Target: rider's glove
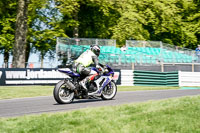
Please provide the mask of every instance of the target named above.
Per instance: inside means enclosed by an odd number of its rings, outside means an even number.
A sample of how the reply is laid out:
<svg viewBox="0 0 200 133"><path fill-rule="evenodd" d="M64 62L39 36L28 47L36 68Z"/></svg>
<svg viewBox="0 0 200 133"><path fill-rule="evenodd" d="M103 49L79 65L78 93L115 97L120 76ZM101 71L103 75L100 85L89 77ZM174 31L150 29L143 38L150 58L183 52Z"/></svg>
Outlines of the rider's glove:
<svg viewBox="0 0 200 133"><path fill-rule="evenodd" d="M104 67L103 69L100 65L96 65L96 68L102 72L104 72Z"/></svg>

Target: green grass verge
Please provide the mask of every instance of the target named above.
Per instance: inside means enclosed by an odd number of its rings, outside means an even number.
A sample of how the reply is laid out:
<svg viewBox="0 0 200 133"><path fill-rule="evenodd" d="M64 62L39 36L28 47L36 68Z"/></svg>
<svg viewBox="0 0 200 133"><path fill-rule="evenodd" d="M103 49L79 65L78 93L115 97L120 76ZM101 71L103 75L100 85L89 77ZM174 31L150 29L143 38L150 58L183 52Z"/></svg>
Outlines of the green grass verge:
<svg viewBox="0 0 200 133"><path fill-rule="evenodd" d="M192 133L200 133L200 96L194 96L192 97L175 98L171 99L158 101L151 101L142 103L132 104L117 106L104 107L81 109L82 110L60 113L25 116L13 118L0 118L0 132L6 132L21 133L25 132L34 133L46 133L48 132L55 133L116 133L146 132L153 133L162 133L160 132L172 133L176 132L185 133L191 132Z"/></svg>
<svg viewBox="0 0 200 133"><path fill-rule="evenodd" d="M6 99L19 98L28 97L45 96L49 96L53 95L53 90L54 86L0 86L0 99ZM179 87L165 87L167 86L160 87L156 87L138 86L118 86L118 91L129 91L146 90L156 90L173 89L179 89Z"/></svg>
<svg viewBox="0 0 200 133"><path fill-rule="evenodd" d="M45 96L49 96L53 94L53 88L55 87L51 86L0 86L0 99L6 99L19 98L28 97Z"/></svg>
<svg viewBox="0 0 200 133"><path fill-rule="evenodd" d="M161 90L174 89L178 89L181 87L176 87L162 86L118 86L118 91L132 91L147 90Z"/></svg>

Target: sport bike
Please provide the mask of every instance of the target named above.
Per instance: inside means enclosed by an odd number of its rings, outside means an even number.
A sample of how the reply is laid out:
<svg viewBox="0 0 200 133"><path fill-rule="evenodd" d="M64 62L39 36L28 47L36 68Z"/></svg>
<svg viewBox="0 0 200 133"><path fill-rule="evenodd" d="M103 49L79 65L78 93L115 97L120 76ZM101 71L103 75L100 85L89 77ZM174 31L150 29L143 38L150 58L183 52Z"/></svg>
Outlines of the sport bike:
<svg viewBox="0 0 200 133"><path fill-rule="evenodd" d="M54 98L57 102L57 103L62 104L70 103L75 99L86 99L97 98L101 98L104 100L110 100L114 98L117 92L117 87L113 79L114 75L114 70L110 67L108 65L104 65L100 64L102 68L103 69L100 68L98 69L94 67L91 68L91 71L93 71L94 75L91 75L90 80L87 84L86 82L87 91L80 85L80 81L86 78L77 73L74 73L71 69L67 68L63 69L58 69L58 71L67 75L68 75L69 78L66 78L62 80L56 84L53 92Z"/></svg>

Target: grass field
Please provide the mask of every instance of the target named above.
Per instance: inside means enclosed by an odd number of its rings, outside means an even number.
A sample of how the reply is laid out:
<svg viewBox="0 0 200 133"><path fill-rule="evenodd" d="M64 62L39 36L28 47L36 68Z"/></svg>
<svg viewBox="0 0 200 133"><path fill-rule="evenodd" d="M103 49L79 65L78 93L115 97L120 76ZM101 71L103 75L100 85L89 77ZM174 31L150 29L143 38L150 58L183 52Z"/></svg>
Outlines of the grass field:
<svg viewBox="0 0 200 133"><path fill-rule="evenodd" d="M200 96L194 96L192 97L187 97L168 99L169 100L152 101L141 103L133 104L129 104L118 106L103 107L82 109L81 110L61 113L36 115L29 116L25 116L13 118L0 118L0 133L6 132L21 133L25 132L32 133L38 132L37 133L76 133L129 133L136 132L159 133L163 132L168 133L190 133L200 133Z"/></svg>
<svg viewBox="0 0 200 133"><path fill-rule="evenodd" d="M48 96L52 95L54 86L0 86L0 99L7 99L18 98L27 97L44 96Z"/></svg>
<svg viewBox="0 0 200 133"><path fill-rule="evenodd" d="M44 96L51 96L53 94L53 90L54 86L0 86L0 99L4 99L19 98L27 97ZM146 90L155 90L172 89L177 89L180 87L164 87L166 86L160 87L156 87L138 86L118 86L118 91L129 91Z"/></svg>

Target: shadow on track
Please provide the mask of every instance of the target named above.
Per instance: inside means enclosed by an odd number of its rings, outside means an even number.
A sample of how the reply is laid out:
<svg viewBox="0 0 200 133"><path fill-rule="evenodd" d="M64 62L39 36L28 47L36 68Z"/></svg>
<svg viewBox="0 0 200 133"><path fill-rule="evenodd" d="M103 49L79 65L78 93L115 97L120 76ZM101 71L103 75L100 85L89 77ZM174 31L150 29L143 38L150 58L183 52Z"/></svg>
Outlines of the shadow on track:
<svg viewBox="0 0 200 133"><path fill-rule="evenodd" d="M76 100L70 103L67 104L72 104L85 103L97 102L110 101L112 100L108 100L96 99L79 99L81 100ZM55 103L57 104L52 104L55 105L64 105L66 104L61 104ZM116 99L111 99L114 100Z"/></svg>

